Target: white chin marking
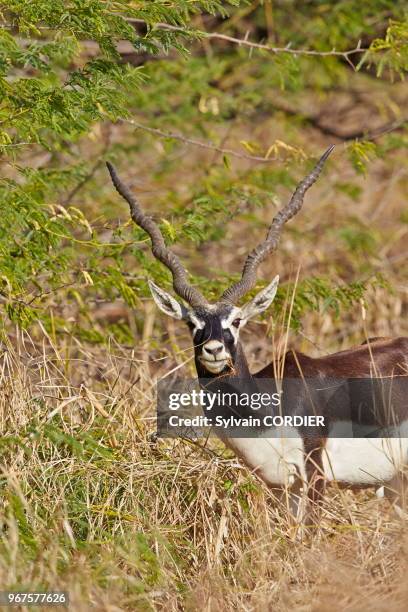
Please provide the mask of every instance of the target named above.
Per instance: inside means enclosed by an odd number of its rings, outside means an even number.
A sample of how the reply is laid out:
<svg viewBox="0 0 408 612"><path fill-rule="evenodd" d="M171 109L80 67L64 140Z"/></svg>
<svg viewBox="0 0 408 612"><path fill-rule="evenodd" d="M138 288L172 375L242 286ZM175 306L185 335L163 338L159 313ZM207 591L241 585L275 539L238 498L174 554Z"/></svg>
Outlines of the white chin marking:
<svg viewBox="0 0 408 612"><path fill-rule="evenodd" d="M218 373L222 371L224 369L227 362L226 360L220 361L209 361L201 359L200 361L207 370L212 373Z"/></svg>

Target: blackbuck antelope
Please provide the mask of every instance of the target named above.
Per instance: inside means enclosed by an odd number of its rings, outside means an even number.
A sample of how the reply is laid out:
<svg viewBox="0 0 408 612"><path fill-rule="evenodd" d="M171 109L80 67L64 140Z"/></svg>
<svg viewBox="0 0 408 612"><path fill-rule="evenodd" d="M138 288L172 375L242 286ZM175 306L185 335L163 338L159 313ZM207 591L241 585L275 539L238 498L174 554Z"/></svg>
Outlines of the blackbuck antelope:
<svg viewBox="0 0 408 612"><path fill-rule="evenodd" d="M371 402L350 401L350 394L344 393L338 400L320 402L314 409L325 417L325 425L312 432L308 427L286 427L267 429L257 438L223 437L225 443L255 472L271 487L283 487L292 491L291 496L316 502L321 501L327 481L335 481L344 485L361 487L374 486L396 491L404 467L408 462L408 398L400 387L393 396L393 436L387 435L389 429L385 428L377 436L351 437L339 436L339 425L353 425L353 418L361 425L373 425L374 420ZM329 147L310 174L299 183L290 200L275 216L264 240L247 256L240 279L225 290L218 302L212 305L189 281L187 272L177 255L167 247L159 228L153 219L145 214L129 188L121 181L112 165L107 164L115 188L128 203L132 220L150 236L153 255L171 271L174 291L185 303L180 303L162 288L149 281L151 292L158 307L167 315L185 321L191 331L194 347L196 368L199 381L212 381L212 390L224 388L230 378L246 380L256 388L257 381L276 378L277 364L273 361L257 373L251 374L239 337L240 329L251 319L266 310L273 301L278 285L278 276L243 307L236 303L255 286L258 268L261 262L277 248L283 226L300 211L306 191L314 184L333 148ZM320 381L322 389L334 382L377 377L399 380L408 376L408 338L374 338L361 345L320 358L313 358L293 350L286 352L280 365L283 383L286 379L312 379ZM307 395L300 393L285 410L291 414L302 415L311 413ZM251 410L231 405L231 413L238 409L241 415ZM226 406L220 407L225 415Z"/></svg>

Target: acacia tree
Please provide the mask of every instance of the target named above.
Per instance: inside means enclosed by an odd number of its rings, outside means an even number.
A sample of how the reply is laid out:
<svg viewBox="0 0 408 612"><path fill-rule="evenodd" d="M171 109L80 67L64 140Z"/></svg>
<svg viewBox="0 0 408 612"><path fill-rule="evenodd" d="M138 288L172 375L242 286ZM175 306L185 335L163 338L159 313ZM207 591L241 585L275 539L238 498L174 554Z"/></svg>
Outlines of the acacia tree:
<svg viewBox="0 0 408 612"><path fill-rule="evenodd" d="M26 327L38 318L50 325L50 306L73 302L86 314L89 299L112 299L120 295L131 307L146 293L145 272L162 282L168 281L167 272L150 259L144 233L128 224L125 213L118 222L117 202L108 182L102 163L111 158L125 171L140 168L140 158L148 159L157 185L167 185L189 147L209 152L206 164L195 175L154 198L153 209L167 211L162 226L168 242L212 244L224 238L230 218L244 218L247 224L257 227L256 208L269 204L281 187L291 188L317 151L302 140L302 129L314 128L321 136L347 143L347 153L356 174L364 173L371 159L406 147L404 95L391 96L392 81L402 79L408 63L408 23L404 17L406 3L384 0L368 3L349 0L333 3L317 0L309 3L267 2L160 0L130 1L74 0L70 1L19 0L2 3L0 38L0 150L2 169L0 184L0 299L9 319ZM322 302L335 309L361 299L369 280L334 285L321 276L310 276L300 286L295 305L295 325L304 309L317 308ZM315 101L345 97L345 104L370 104L361 98L361 82L368 91L383 91L381 114L374 104L370 111L375 120L347 132L335 121L315 111ZM377 236L354 219L346 221L341 238L353 254L350 265L370 278L365 262L367 253L375 253ZM268 143L257 137L241 138L246 126L262 125L268 120L278 122L286 136ZM225 283L206 281L198 273L193 280L211 297ZM358 185L352 180L332 187L358 199ZM81 332L58 317L52 321L57 328ZM127 262L135 257L138 264L129 275ZM89 338L102 339L88 327ZM284 288L275 306L279 308L284 296Z"/></svg>

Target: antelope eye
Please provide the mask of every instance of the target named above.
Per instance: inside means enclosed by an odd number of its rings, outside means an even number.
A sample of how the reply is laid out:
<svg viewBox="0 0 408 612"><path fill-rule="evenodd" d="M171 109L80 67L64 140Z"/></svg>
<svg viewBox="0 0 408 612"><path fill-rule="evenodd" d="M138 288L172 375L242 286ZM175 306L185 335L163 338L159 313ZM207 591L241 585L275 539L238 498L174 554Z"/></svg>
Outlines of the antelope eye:
<svg viewBox="0 0 408 612"><path fill-rule="evenodd" d="M240 326L241 321L242 320L238 318L236 319L232 322L232 325L237 328Z"/></svg>

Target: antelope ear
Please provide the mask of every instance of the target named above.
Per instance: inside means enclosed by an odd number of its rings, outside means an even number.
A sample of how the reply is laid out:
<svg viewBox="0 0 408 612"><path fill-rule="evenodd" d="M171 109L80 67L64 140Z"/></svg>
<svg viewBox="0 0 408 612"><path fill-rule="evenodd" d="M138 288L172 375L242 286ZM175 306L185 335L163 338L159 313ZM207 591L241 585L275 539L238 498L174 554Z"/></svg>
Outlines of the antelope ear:
<svg viewBox="0 0 408 612"><path fill-rule="evenodd" d="M269 307L273 300L276 294L279 282L279 276L276 276L270 284L266 288L262 290L248 303L241 308L240 316L243 320L247 320L263 312Z"/></svg>
<svg viewBox="0 0 408 612"><path fill-rule="evenodd" d="M148 280L149 287L153 298L155 302L159 309L163 311L167 315L180 320L185 318L187 311L185 307L176 300L168 293L150 280Z"/></svg>

